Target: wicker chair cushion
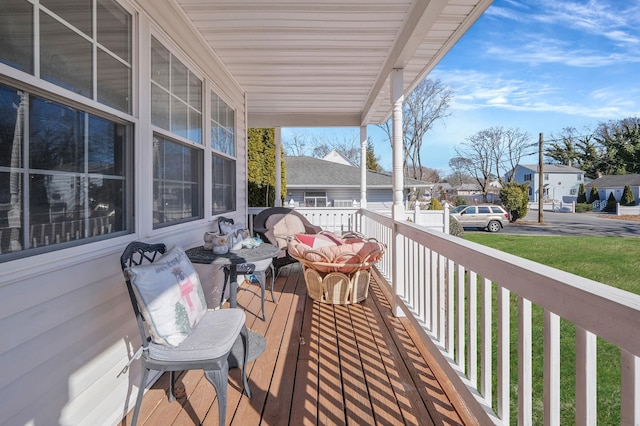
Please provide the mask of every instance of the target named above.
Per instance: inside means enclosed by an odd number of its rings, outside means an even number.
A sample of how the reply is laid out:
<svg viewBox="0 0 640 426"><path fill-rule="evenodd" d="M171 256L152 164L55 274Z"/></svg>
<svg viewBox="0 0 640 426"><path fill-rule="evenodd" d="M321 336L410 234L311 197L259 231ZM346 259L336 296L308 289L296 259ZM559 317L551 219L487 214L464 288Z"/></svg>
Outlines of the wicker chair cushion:
<svg viewBox="0 0 640 426"><path fill-rule="evenodd" d="M266 221L265 225L268 230L267 233L270 240L272 236L277 242L279 248L286 248L290 238L296 234L301 233L305 233L305 227L303 222L299 218L294 215L280 214L271 215Z"/></svg>
<svg viewBox="0 0 640 426"><path fill-rule="evenodd" d="M316 234L296 234L295 239L299 242L304 244L314 249L318 249L322 247L329 246L335 246L343 244L338 238L332 237L326 234L322 233Z"/></svg>
<svg viewBox="0 0 640 426"><path fill-rule="evenodd" d="M290 242L288 248L291 255L306 262L307 266L311 267L320 272L336 272L350 273L358 270L367 269L381 257L384 251L384 246L378 242L359 239L342 240L342 245L325 246L315 249L303 243L295 241Z"/></svg>

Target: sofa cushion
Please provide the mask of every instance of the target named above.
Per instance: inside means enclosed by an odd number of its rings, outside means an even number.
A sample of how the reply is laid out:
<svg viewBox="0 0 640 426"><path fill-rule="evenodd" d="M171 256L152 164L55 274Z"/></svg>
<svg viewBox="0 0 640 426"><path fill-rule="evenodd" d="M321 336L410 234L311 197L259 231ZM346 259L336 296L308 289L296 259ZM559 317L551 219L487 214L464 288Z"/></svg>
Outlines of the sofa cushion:
<svg viewBox="0 0 640 426"><path fill-rule="evenodd" d="M279 248L286 248L290 238L291 237L298 233L305 233L305 227L303 222L297 216L290 214L273 214L266 220L265 225L268 230L268 237L273 236L277 242Z"/></svg>
<svg viewBox="0 0 640 426"><path fill-rule="evenodd" d="M127 271L143 316L148 325L153 342L170 347L177 347L189 334L202 318L208 308L198 275L183 249L178 247L171 250L153 263L129 267Z"/></svg>
<svg viewBox="0 0 640 426"><path fill-rule="evenodd" d="M334 246L342 244L340 240L336 238L332 238L328 235L320 233L318 234L295 234L295 239L300 242L314 249L327 246Z"/></svg>

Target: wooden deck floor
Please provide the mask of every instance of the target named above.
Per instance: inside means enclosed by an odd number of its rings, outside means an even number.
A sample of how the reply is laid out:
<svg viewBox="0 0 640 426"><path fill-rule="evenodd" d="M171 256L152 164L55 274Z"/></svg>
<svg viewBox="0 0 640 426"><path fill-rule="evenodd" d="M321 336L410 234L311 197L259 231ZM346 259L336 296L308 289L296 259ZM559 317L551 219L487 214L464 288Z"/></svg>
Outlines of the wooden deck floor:
<svg viewBox="0 0 640 426"><path fill-rule="evenodd" d="M239 305L247 310L247 327L267 337L267 348L260 358L248 366L249 381L253 394L251 399L242 394L239 369L231 369L228 392L227 423L235 425L385 425L476 424L475 419L469 417L464 407L451 392L443 374L430 366L428 351L412 340L413 330L405 321L392 317L389 305L379 285L381 278L373 273L369 298L362 303L351 306L335 306L313 303L307 296L300 265L291 265L281 269L275 285L277 304L266 302L267 318L266 323L256 317L260 310L259 287L244 285L239 292ZM213 388L200 371L190 371L180 375L176 382L178 400L170 404L167 399L168 375L163 375L144 397L138 424L155 425L218 425L217 399ZM120 425L130 425L131 411Z"/></svg>

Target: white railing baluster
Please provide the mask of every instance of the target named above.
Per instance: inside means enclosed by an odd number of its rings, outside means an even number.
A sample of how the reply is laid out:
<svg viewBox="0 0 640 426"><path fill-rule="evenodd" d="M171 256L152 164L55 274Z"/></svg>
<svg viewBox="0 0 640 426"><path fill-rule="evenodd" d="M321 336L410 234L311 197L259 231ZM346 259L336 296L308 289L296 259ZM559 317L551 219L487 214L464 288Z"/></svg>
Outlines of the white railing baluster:
<svg viewBox="0 0 640 426"><path fill-rule="evenodd" d="M518 346L518 407L518 425L532 425L532 340L531 336L532 328L531 322L532 311L531 302L525 298L518 296L519 316L519 328L518 333L519 337Z"/></svg>
<svg viewBox="0 0 640 426"><path fill-rule="evenodd" d="M438 255L435 251L431 251L430 256L430 288L427 289L430 291L430 328L435 337L439 338L437 332L438 318L437 320L438 308L438 302L437 285L438 271L437 267L438 263Z"/></svg>
<svg viewBox="0 0 640 426"><path fill-rule="evenodd" d="M463 266L459 264L457 268L457 305L456 309L457 321L457 337L456 358L456 362L462 371L465 372L465 295L465 270Z"/></svg>
<svg viewBox="0 0 640 426"><path fill-rule="evenodd" d="M545 309L544 314L544 368L543 372L544 388L544 424L551 426L559 426L560 422L560 321L559 316ZM586 424L579 422L577 424Z"/></svg>
<svg viewBox="0 0 640 426"><path fill-rule="evenodd" d="M454 318L454 294L455 285L454 281L455 273L455 263L451 260L447 260L448 267L447 272L448 276L447 281L447 311L446 318L447 328L446 351L449 356L453 359L454 357L454 349L455 345L454 340L454 333L455 329Z"/></svg>
<svg viewBox="0 0 640 426"><path fill-rule="evenodd" d="M445 309L446 267L446 260L443 255L438 257L438 337L440 344L444 346L446 338L445 321L446 307Z"/></svg>
<svg viewBox="0 0 640 426"><path fill-rule="evenodd" d="M498 387L497 414L505 426L510 424L510 353L509 340L510 327L509 323L510 319L510 291L500 285L498 288L498 346L497 350L498 354L497 360L498 380Z"/></svg>
<svg viewBox="0 0 640 426"><path fill-rule="evenodd" d="M468 378L474 388L477 388L477 330L478 332L477 323L477 273L469 270L468 277L468 297L468 348L467 353L468 367Z"/></svg>
<svg viewBox="0 0 640 426"><path fill-rule="evenodd" d="M576 325L576 420L577 424L586 425L596 425L597 419L597 340L594 334Z"/></svg>
<svg viewBox="0 0 640 426"><path fill-rule="evenodd" d="M486 402L490 407L492 403L492 339L492 282L485 278L483 280L481 298L482 296L482 311L481 330L482 340L481 363L481 387L480 391Z"/></svg>
<svg viewBox="0 0 640 426"><path fill-rule="evenodd" d="M640 358L622 349L621 370L622 381L621 384L621 424L626 425L640 425Z"/></svg>

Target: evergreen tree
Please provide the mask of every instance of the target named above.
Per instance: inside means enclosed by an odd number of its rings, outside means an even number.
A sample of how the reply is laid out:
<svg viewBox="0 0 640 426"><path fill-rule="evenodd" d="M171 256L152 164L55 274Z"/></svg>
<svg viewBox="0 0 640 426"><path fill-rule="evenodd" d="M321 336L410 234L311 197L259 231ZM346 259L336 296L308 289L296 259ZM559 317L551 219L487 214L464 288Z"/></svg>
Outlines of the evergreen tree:
<svg viewBox="0 0 640 426"><path fill-rule="evenodd" d="M635 204L635 199L633 194L629 185L625 185L622 196L620 202L621 205L626 206L634 206Z"/></svg>
<svg viewBox="0 0 640 426"><path fill-rule="evenodd" d="M587 203L586 194L584 183L580 183L578 191L578 194L576 202L579 203Z"/></svg>
<svg viewBox="0 0 640 426"><path fill-rule="evenodd" d="M382 168L379 164L379 158L375 154L373 144L370 138L367 140L366 155L366 169L378 172L382 171Z"/></svg>
<svg viewBox="0 0 640 426"><path fill-rule="evenodd" d="M501 201L506 210L509 212L509 218L512 223L527 215L529 199L528 192L528 182L526 183L509 182L501 189L500 194Z"/></svg>
<svg viewBox="0 0 640 426"><path fill-rule="evenodd" d="M428 210L444 210L444 208L438 199L434 198L432 198L430 202Z"/></svg>
<svg viewBox="0 0 640 426"><path fill-rule="evenodd" d="M254 128L248 130L248 158L247 162L248 184L248 207L254 207L275 206L275 150L274 129ZM284 153L282 153L281 171L282 169L281 184L283 203L286 196L286 172L284 160Z"/></svg>
<svg viewBox="0 0 640 426"><path fill-rule="evenodd" d="M616 212L617 208L617 201L612 191L607 199L607 203L605 208L604 209L605 212Z"/></svg>
<svg viewBox="0 0 640 426"><path fill-rule="evenodd" d="M589 198L588 203L591 204L596 201L599 201L600 199L599 192L598 194L598 189L594 186L592 186Z"/></svg>

